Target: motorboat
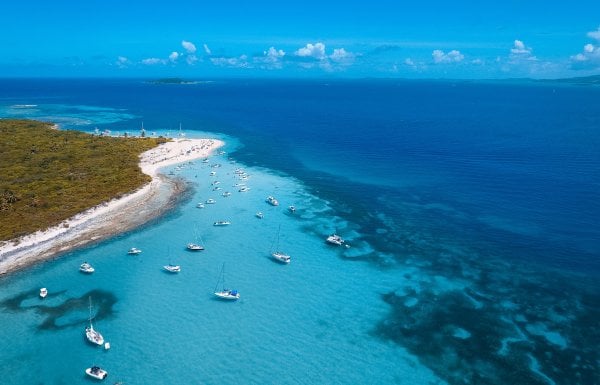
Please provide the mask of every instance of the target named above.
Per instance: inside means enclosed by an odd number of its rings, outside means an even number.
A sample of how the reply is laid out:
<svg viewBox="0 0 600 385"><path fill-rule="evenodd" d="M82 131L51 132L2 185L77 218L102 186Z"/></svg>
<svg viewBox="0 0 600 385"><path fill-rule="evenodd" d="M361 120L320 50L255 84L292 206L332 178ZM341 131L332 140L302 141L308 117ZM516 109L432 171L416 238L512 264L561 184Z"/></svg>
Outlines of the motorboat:
<svg viewBox="0 0 600 385"><path fill-rule="evenodd" d="M202 203L199 203L195 206L198 208L203 208L206 206Z"/></svg>
<svg viewBox="0 0 600 385"><path fill-rule="evenodd" d="M187 249L191 251L200 251L204 250L204 247L202 245L195 243L191 242L193 243L188 243L186 246Z"/></svg>
<svg viewBox="0 0 600 385"><path fill-rule="evenodd" d="M215 171L211 171L209 175L211 176L215 176L216 174L216 172Z"/></svg>
<svg viewBox="0 0 600 385"><path fill-rule="evenodd" d="M342 237L334 233L334 234L329 235L326 240L328 243L340 246L341 245L345 242Z"/></svg>
<svg viewBox="0 0 600 385"><path fill-rule="evenodd" d="M89 263L85 262L81 264L79 270L84 273L90 274L94 272L95 270Z"/></svg>
<svg viewBox="0 0 600 385"><path fill-rule="evenodd" d="M179 265L168 264L170 265L166 265L162 267L167 271L171 273L178 273L182 270L181 269Z"/></svg>
<svg viewBox="0 0 600 385"><path fill-rule="evenodd" d="M255 216L260 219L263 219L264 218L264 214L263 213L259 211L259 212L256 213Z"/></svg>
<svg viewBox="0 0 600 385"><path fill-rule="evenodd" d="M222 187L218 186L215 187L214 186L212 190L215 191L222 190Z"/></svg>
<svg viewBox="0 0 600 385"><path fill-rule="evenodd" d="M246 192L250 191L250 188L248 187L243 187L238 190L240 192Z"/></svg>
<svg viewBox="0 0 600 385"><path fill-rule="evenodd" d="M88 376L90 376L99 380L103 380L107 377L108 373L107 371L97 366L93 366L91 367L86 369L85 372Z"/></svg>
<svg viewBox="0 0 600 385"><path fill-rule="evenodd" d="M231 224L231 222L229 221L224 221L220 220L222 221L216 221L212 224L215 226L226 226Z"/></svg>
<svg viewBox="0 0 600 385"><path fill-rule="evenodd" d="M222 195L224 197L228 197L232 195L232 193L227 191L225 192L223 192Z"/></svg>
<svg viewBox="0 0 600 385"><path fill-rule="evenodd" d="M211 198L205 201L207 202L204 203L209 204L215 204L216 202L216 200Z"/></svg>
<svg viewBox="0 0 600 385"><path fill-rule="evenodd" d="M133 247L128 250L127 254L134 255L139 254L143 251L142 250L135 247Z"/></svg>
<svg viewBox="0 0 600 385"><path fill-rule="evenodd" d="M278 200L276 199L272 196L268 196L265 201L273 206L278 206L279 204Z"/></svg>
<svg viewBox="0 0 600 385"><path fill-rule="evenodd" d="M41 298L45 298L48 294L47 287L46 289L45 287L40 289L39 295Z"/></svg>
<svg viewBox="0 0 600 385"><path fill-rule="evenodd" d="M296 207L292 205L288 207L288 209L291 213L295 213L296 211Z"/></svg>

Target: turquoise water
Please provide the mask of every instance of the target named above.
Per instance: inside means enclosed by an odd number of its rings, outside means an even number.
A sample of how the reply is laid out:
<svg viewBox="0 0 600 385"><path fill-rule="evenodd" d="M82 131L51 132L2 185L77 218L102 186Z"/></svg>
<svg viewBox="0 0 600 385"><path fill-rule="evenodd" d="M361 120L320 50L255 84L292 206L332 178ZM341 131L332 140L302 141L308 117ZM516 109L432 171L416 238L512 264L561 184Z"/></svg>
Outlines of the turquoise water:
<svg viewBox="0 0 600 385"><path fill-rule="evenodd" d="M25 117L61 122L62 128L137 133L143 120L146 131L176 136L180 122L188 136L223 138L227 143L225 155L212 157L209 164L198 162L164 170L188 181L190 188L174 211L137 230L0 279L0 378L11 384L89 383L82 370L95 363L109 370L109 383L244 383L555 384L599 384L600 340L600 226L599 217L600 147L598 102L600 89L536 83L365 81L220 81L196 85L154 85L135 80L18 80L0 80L0 116ZM88 345L83 336L90 294L99 313L94 324L112 344L110 352ZM241 300L231 303L216 301L211 295L224 262L227 283L241 292ZM281 225L280 248L293 257L290 266L270 260L269 251ZM240 166L250 174L248 193L238 193L233 171ZM323 239L336 230L349 241L349 249L328 246ZM197 230L207 250L191 254L184 249ZM96 267L96 273L86 277L76 270L86 259ZM172 262L183 266L179 276L162 272L161 266ZM222 190L213 192L209 172L215 170ZM40 287L47 286L51 295L41 302L36 293ZM195 205L211 197L218 201L199 210ZM282 204L274 208L264 201L273 194ZM212 227L215 220L231 220L229 227ZM125 255L132 246L145 250L138 256ZM286 209L292 203L299 209L292 215ZM229 190L233 196L224 199L219 193Z"/></svg>
<svg viewBox="0 0 600 385"><path fill-rule="evenodd" d="M388 309L377 297L389 289L397 274L373 274L373 267L362 264L347 264L339 256L354 251L329 246L323 241L326 235L335 230L349 234L348 224L334 214L328 203L306 192L297 180L260 169L243 167L250 176L249 180L241 182L233 171L242 165L231 163L225 155L211 157L211 163L184 164L181 170L164 169L190 181L193 191L173 213L141 229L75 252L4 279L2 285L3 300L23 295L22 301L10 308L5 304L0 315L0 324L13 326L0 329L0 337L5 343L1 353L3 382L14 384L33 384L87 383L82 370L94 363L107 369L111 380L134 384L213 383L345 383L437 381L430 371L417 365L415 358L401 348L370 337L372 326ZM109 352L89 344L83 339L90 294L98 312L94 325L112 345ZM212 295L223 262L225 266L227 284L241 292L241 300L232 303L215 300ZM291 265L281 265L270 258L270 249L281 224L280 247L293 257ZM184 245L194 240L196 228L205 247L203 252L187 252ZM161 266L171 262L181 265L182 272L173 276L161 270ZM92 263L97 272L88 276L77 271L83 260ZM282 203L277 208L264 202L268 195L274 195ZM222 218L233 222L228 227L214 227L211 223ZM51 294L43 301L36 296L43 285ZM134 245L144 251L136 256L126 255L127 250ZM199 208L195 205L213 197L218 203ZM246 183L250 191L242 193L237 191L236 183ZM221 191L213 191L212 180L220 181ZM292 215L287 207L292 204L298 208ZM262 220L255 216L257 210L265 213ZM232 191L231 197L221 197L223 191ZM217 176L208 177L216 169Z"/></svg>

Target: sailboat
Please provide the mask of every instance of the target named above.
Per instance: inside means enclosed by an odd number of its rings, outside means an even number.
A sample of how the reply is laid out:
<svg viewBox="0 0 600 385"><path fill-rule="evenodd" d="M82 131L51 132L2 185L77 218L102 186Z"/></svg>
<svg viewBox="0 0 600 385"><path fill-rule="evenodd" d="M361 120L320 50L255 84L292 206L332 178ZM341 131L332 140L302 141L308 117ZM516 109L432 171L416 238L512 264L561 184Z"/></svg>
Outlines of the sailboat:
<svg viewBox="0 0 600 385"><path fill-rule="evenodd" d="M198 242L199 235L198 237L197 229L194 231L195 235L195 242L191 242L186 245L188 246L186 246L189 251L200 251L204 250L204 245L203 247L201 243Z"/></svg>
<svg viewBox="0 0 600 385"><path fill-rule="evenodd" d="M214 295L220 299L229 300L236 300L240 298L240 293L236 290L226 288L225 283L225 264L223 263L220 275L214 290ZM222 281L222 290L218 290L219 285Z"/></svg>
<svg viewBox="0 0 600 385"><path fill-rule="evenodd" d="M101 333L96 330L93 328L92 319L92 306L91 297L89 297L89 322L90 322L89 326L85 328L86 337L90 342L100 346L104 344L104 339Z"/></svg>
<svg viewBox="0 0 600 385"><path fill-rule="evenodd" d="M291 257L287 254L281 251L279 251L279 239L281 227L281 225L279 225L279 227L276 238L271 246L271 256L276 260L279 262L283 263L288 264L291 262ZM273 251L273 245L276 244L275 251Z"/></svg>

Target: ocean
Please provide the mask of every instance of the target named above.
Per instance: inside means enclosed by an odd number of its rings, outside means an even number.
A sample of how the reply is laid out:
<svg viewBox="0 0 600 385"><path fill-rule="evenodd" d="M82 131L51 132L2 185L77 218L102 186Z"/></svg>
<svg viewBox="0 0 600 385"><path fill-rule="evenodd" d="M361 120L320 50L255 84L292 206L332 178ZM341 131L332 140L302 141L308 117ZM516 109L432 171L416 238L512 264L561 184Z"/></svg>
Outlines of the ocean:
<svg viewBox="0 0 600 385"><path fill-rule="evenodd" d="M90 383L83 370L95 363L109 371L108 383L141 384L600 384L600 199L600 88L528 81L320 80L219 79L188 84L159 84L137 79L1 79L0 84L0 117L30 118L56 122L64 129L138 134L142 126L151 135L223 138L225 154L163 170L186 181L189 188L172 212L134 230L0 279L0 379L7 384L59 384ZM112 345L109 351L87 344L84 336L90 296L93 302L94 325ZM237 302L216 301L212 294L224 265L226 282L242 294ZM279 232L279 246L293 258L289 265L278 264L268 257ZM329 246L324 239L334 231L346 239L348 247ZM185 245L198 235L206 249L198 253L186 252ZM182 272L174 276L161 271L163 264L180 263ZM92 262L97 272L89 276L77 272L82 261ZM275 208L264 201L271 194L282 203ZM42 301L37 296L40 287L47 287L50 295ZM240 167L250 176L243 182L234 171ZM231 220L231 226L213 227L215 220ZM135 257L126 253L134 245L144 251ZM246 183L251 191L240 193L238 183ZM196 207L212 197L217 204ZM213 190L218 179L223 190Z"/></svg>

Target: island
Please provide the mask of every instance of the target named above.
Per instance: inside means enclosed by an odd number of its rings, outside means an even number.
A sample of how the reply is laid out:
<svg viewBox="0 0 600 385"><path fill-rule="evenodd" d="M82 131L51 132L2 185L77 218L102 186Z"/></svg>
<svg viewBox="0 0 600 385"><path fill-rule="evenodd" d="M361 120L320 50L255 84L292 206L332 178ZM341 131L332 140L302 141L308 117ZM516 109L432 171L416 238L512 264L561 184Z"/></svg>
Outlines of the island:
<svg viewBox="0 0 600 385"><path fill-rule="evenodd" d="M137 227L162 214L172 207L186 186L181 180L171 179L159 173L158 169L168 165L206 157L215 149L223 145L222 141L211 139L177 139L98 136L76 131L60 130L52 124L27 120L0 120L0 167L3 171L0 177L0 275L65 252Z"/></svg>

